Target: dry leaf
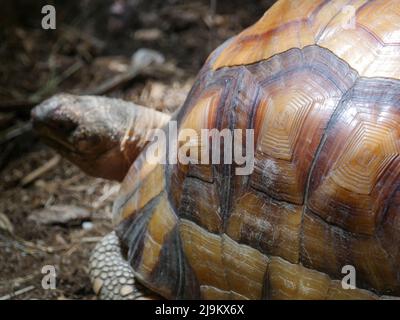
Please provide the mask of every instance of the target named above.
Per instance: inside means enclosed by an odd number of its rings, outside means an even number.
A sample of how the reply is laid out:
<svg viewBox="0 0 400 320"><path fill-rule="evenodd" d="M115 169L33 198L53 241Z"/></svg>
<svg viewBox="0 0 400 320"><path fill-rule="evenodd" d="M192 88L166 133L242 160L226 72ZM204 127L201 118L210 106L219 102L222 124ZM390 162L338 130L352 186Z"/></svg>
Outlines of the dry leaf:
<svg viewBox="0 0 400 320"><path fill-rule="evenodd" d="M70 205L56 205L48 207L42 209L36 210L30 215L28 216L28 220L47 225L56 224L70 224L81 223L82 221L90 219L91 215L87 209L81 207Z"/></svg>
<svg viewBox="0 0 400 320"><path fill-rule="evenodd" d="M2 213L0 213L0 229L7 231L12 234L13 234L14 230L14 228L12 224L6 215Z"/></svg>

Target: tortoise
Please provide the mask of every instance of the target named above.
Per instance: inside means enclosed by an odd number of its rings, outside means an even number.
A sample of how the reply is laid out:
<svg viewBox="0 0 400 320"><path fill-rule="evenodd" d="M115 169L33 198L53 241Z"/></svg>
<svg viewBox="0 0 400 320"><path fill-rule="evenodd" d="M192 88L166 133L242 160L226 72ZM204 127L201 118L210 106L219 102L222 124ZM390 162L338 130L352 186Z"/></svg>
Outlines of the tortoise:
<svg viewBox="0 0 400 320"><path fill-rule="evenodd" d="M91 258L90 274L96 292L103 298L163 297L169 299L372 299L400 297L400 32L400 13L397 1L366 1L282 0L275 3L258 22L224 43L211 54L200 71L184 104L172 118L154 110L105 98L58 96L39 105L32 113L36 129L54 148L91 175L122 181L120 193L113 207L115 230L97 245ZM146 160L146 152L155 142L146 142L157 127L169 133L171 121L176 121L179 132L185 129L252 130L254 137L254 167L250 174L236 175L240 163L151 163ZM356 287L348 288L342 284L348 268L355 269ZM188 149L198 150L204 140ZM220 144L221 155L226 151Z"/></svg>

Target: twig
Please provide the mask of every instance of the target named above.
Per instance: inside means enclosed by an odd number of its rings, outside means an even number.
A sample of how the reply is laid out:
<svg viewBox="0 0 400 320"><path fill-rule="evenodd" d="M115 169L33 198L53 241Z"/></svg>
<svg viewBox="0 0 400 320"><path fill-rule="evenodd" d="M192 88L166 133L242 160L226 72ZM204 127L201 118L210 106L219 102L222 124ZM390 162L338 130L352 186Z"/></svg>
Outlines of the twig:
<svg viewBox="0 0 400 320"><path fill-rule="evenodd" d="M25 283L32 280L40 273L37 272L35 272L31 274L24 277L20 277L9 280L0 280L0 285L4 287L6 285L12 284L12 287L20 286Z"/></svg>
<svg viewBox="0 0 400 320"><path fill-rule="evenodd" d="M21 186L25 186L29 184L35 180L55 167L59 163L60 159L61 159L59 155L56 155L44 164L30 173L21 180L20 184Z"/></svg>
<svg viewBox="0 0 400 320"><path fill-rule="evenodd" d="M15 113L0 113L0 129L6 128L10 126L16 117Z"/></svg>
<svg viewBox="0 0 400 320"><path fill-rule="evenodd" d="M83 62L79 60L71 66L60 75L49 79L49 81L43 87L33 94L26 100L6 101L0 102L0 111L15 111L16 109L27 110L32 108L39 103L48 96L54 93L59 85L83 67Z"/></svg>
<svg viewBox="0 0 400 320"><path fill-rule="evenodd" d="M5 295L1 297L0 296L0 300L8 300L22 294L26 293L35 289L35 286L31 285L31 286L26 287L22 289L16 291L12 293Z"/></svg>
<svg viewBox="0 0 400 320"><path fill-rule="evenodd" d="M217 0L210 0L210 14L214 20L215 13L216 15Z"/></svg>
<svg viewBox="0 0 400 320"><path fill-rule="evenodd" d="M173 75L180 76L184 73L173 65L165 63L167 64L156 65L152 65L142 68L133 68L123 73L106 80L99 85L95 88L87 90L77 94L80 95L103 95L120 87L128 83L140 75L160 78L160 77Z"/></svg>
<svg viewBox="0 0 400 320"><path fill-rule="evenodd" d="M3 136L3 133L0 137L0 145L4 144L17 137L31 130L32 128L32 124L29 122L25 122L27 123L18 124L7 131Z"/></svg>
<svg viewBox="0 0 400 320"><path fill-rule="evenodd" d="M39 100L5 100L7 101L2 101L0 104L0 110L3 111L15 111L19 109L24 110L28 110L30 109L40 102Z"/></svg>
<svg viewBox="0 0 400 320"><path fill-rule="evenodd" d="M141 71L135 68L133 69L121 74L119 74L111 78L106 80L95 88L91 90L86 90L88 91L82 93L85 95L100 95L105 94L111 91L116 88L121 86L127 83L136 77L140 72Z"/></svg>
<svg viewBox="0 0 400 320"><path fill-rule="evenodd" d="M85 237L80 240L81 243L96 243L100 241L103 237L98 237L95 236L91 237Z"/></svg>
<svg viewBox="0 0 400 320"><path fill-rule="evenodd" d="M98 200L92 203L92 207L95 209L99 209L104 202L110 197L118 192L120 188L119 185L113 185L109 187L108 188Z"/></svg>
<svg viewBox="0 0 400 320"><path fill-rule="evenodd" d="M54 247L46 247L27 241L24 240L14 235L11 235L11 237L7 237L3 236L0 232L0 248L3 247L12 247L26 254L33 256L39 252L52 253L56 250L55 249Z"/></svg>
<svg viewBox="0 0 400 320"><path fill-rule="evenodd" d="M45 86L44 86L30 97L30 100L35 101L39 101L43 100L43 98L48 96L54 93L59 85L83 67L83 62L80 60L78 60L60 75L50 78Z"/></svg>
<svg viewBox="0 0 400 320"><path fill-rule="evenodd" d="M139 64L133 66L128 70L111 78L106 80L95 88L84 90L74 90L75 95L103 95L128 83L138 76L153 76L158 78L173 75L179 77L183 75L183 71L174 65L166 63L158 63L147 65L141 65L139 60ZM69 68L61 75L50 79L44 87L32 95L27 100L7 101L0 102L0 111L15 111L15 109L29 110L30 109L41 102L49 95L55 92L55 89L65 80L80 69L83 65L82 61L78 61Z"/></svg>

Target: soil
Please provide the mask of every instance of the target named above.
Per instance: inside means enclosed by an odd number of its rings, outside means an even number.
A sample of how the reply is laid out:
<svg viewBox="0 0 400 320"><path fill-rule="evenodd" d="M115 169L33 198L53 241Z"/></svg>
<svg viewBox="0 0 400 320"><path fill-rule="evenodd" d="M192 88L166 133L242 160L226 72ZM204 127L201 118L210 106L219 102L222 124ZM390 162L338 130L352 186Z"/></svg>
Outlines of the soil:
<svg viewBox="0 0 400 320"><path fill-rule="evenodd" d="M87 176L63 158L58 162L56 153L41 142L29 128L25 130L23 125L29 124L29 109L37 103L58 92L64 91L78 93L88 88L94 88L118 71L118 66L128 63L131 55L139 48L149 48L159 51L176 71L167 76L151 75L141 76L107 94L171 113L182 104L198 71L210 52L225 40L256 21L273 1L212 1L186 1L170 0L142 1L138 0L76 1L45 1L54 4L57 10L57 30L47 31L38 28L42 17L40 10L41 1L28 1L18 0L6 5L0 17L0 61L8 61L0 67L0 299L95 299L87 273L88 258L95 243L112 229L111 220L112 202L118 190L118 183ZM75 206L89 210L91 217L76 221L55 223L50 225L27 218L36 211L50 208L55 205ZM56 289L42 289L42 268L47 265L54 266L56 271ZM26 184L26 177L40 167L54 161L58 163ZM16 129L16 135L2 141L3 133L11 129Z"/></svg>

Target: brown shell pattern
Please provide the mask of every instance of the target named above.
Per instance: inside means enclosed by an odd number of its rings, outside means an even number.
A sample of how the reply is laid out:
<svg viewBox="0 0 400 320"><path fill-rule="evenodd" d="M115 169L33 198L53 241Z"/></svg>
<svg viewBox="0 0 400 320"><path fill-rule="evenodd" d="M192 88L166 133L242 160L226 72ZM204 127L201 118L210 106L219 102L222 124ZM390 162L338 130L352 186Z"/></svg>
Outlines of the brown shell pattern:
<svg viewBox="0 0 400 320"><path fill-rule="evenodd" d="M250 176L234 175L235 165L156 165L147 163L143 156L134 163L123 184L121 194L115 205L115 212L119 219L117 231L138 280L167 298L240 299L375 299L387 296L400 296L400 81L400 7L397 1L338 0L334 1L310 0L296 1L284 0L278 2L255 24L221 46L208 59L177 118L179 128L251 129L255 130L255 170ZM346 265L354 266L357 273L357 290L344 290L341 285L342 269ZM350 8L356 13L354 28L348 28L344 22Z"/></svg>

